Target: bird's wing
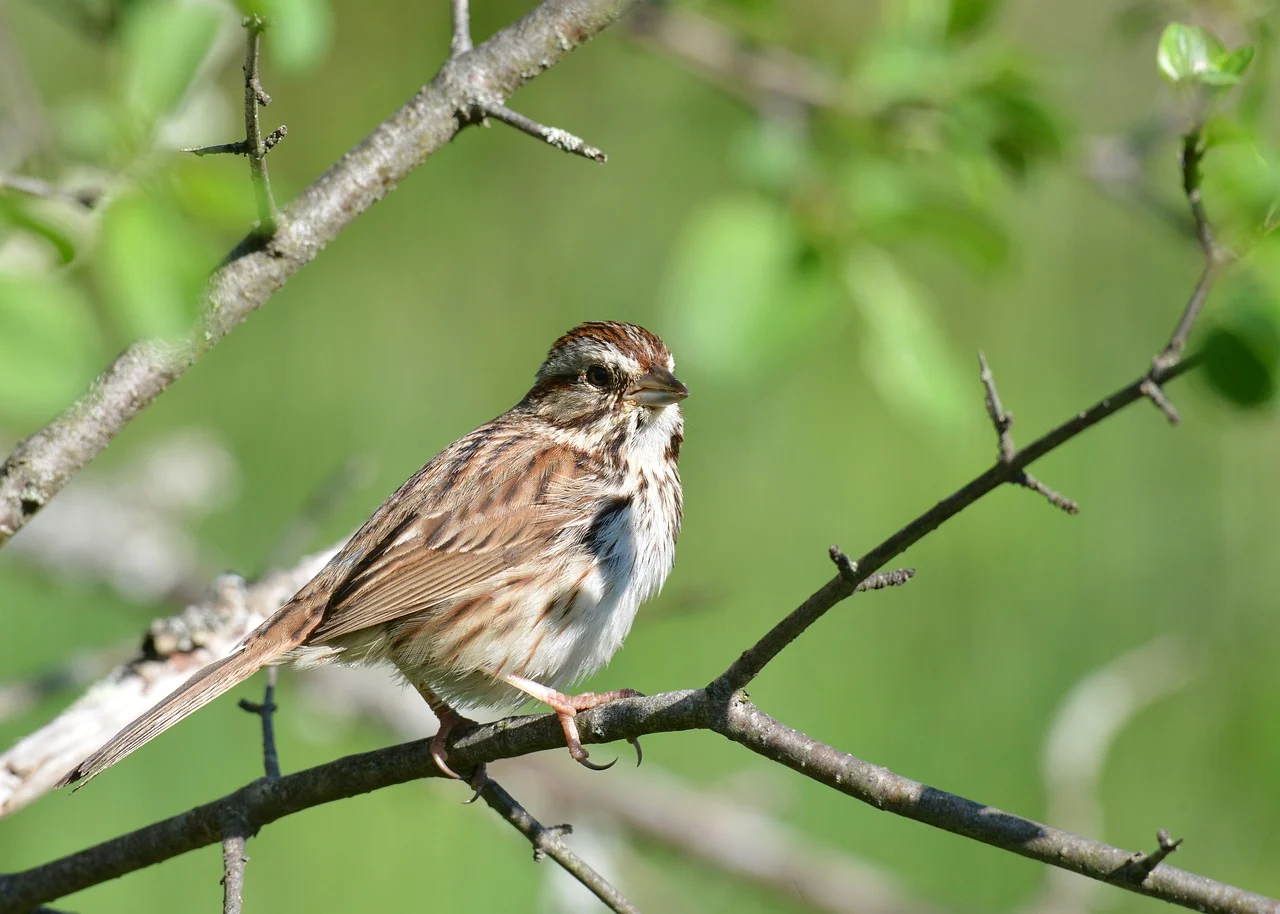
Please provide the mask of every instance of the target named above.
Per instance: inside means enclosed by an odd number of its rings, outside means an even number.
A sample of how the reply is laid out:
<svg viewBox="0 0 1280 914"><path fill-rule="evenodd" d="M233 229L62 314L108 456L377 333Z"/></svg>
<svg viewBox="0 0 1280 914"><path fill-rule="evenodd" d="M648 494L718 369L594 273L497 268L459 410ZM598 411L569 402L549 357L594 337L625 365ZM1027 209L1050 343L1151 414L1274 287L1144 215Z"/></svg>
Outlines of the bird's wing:
<svg viewBox="0 0 1280 914"><path fill-rule="evenodd" d="M380 508L331 565L327 585L331 591L318 624L311 630L304 643L319 644L429 608L450 604L465 593L483 589L485 582L547 558L561 533L591 517L590 499L583 490L595 474L584 458L566 447L534 447L523 434L491 424L463 438L437 456Z"/></svg>

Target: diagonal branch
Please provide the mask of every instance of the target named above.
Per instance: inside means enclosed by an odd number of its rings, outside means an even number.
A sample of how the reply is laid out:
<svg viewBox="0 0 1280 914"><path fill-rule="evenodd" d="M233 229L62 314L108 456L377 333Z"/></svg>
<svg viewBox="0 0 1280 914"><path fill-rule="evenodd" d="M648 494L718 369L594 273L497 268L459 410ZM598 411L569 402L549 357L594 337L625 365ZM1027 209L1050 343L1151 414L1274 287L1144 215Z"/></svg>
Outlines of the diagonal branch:
<svg viewBox="0 0 1280 914"><path fill-rule="evenodd" d="M1015 453L1008 461L998 460L993 466L913 520L861 557L856 563L857 571L853 578L838 575L825 584L738 658L709 688L724 694L742 688L757 676L772 659L833 607L854 593L858 582L868 579L893 559L960 512L1003 484L1017 481L1017 475L1032 463L1103 420L1143 397L1142 386L1148 378L1144 376L1077 414ZM1194 367L1196 360L1183 360L1156 372L1161 384L1177 377Z"/></svg>
<svg viewBox="0 0 1280 914"><path fill-rule="evenodd" d="M526 16L460 57L446 62L435 78L282 211L275 234L268 243L253 232L231 253L209 282L202 318L184 343L174 346L142 341L128 348L96 381L88 393L59 417L22 443L0 467L0 545L15 534L84 466L100 453L137 414L319 253L338 234L472 121L458 115L473 98L500 104L524 84L613 23L635 0L546 0Z"/></svg>
<svg viewBox="0 0 1280 914"><path fill-rule="evenodd" d="M617 914L638 914L638 910L614 887L595 870L572 851L561 839L573 830L571 826L563 825L548 827L541 824L495 781L487 777L479 794L490 807L528 839L533 847L535 862L549 856Z"/></svg>

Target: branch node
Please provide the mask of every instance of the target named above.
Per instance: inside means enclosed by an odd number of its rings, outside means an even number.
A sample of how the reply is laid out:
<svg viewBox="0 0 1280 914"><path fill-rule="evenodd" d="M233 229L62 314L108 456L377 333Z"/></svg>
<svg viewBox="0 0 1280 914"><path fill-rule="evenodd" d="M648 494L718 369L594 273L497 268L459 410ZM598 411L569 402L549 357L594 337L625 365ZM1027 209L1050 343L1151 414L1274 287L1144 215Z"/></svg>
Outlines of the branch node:
<svg viewBox="0 0 1280 914"><path fill-rule="evenodd" d="M287 126L282 124L263 139L264 154L269 151L281 141L288 134L288 130Z"/></svg>
<svg viewBox="0 0 1280 914"><path fill-rule="evenodd" d="M872 575L857 585L856 592L865 592L904 585L916 575L916 568L903 568L889 572L877 573Z"/></svg>
<svg viewBox="0 0 1280 914"><path fill-rule="evenodd" d="M263 702L257 703L241 698L238 704L242 710L259 716L261 720L264 775L269 780L279 779L281 773L274 733L274 713L279 709L274 700L274 695L278 671L277 667L267 667Z"/></svg>
<svg viewBox="0 0 1280 914"><path fill-rule="evenodd" d="M1018 484L1045 497L1051 505L1062 510L1068 514L1073 515L1078 514L1080 510L1078 503L1046 485L1031 474L1020 470L1017 480Z"/></svg>
<svg viewBox="0 0 1280 914"><path fill-rule="evenodd" d="M857 571L857 563L849 558L838 545L833 544L829 548L829 556L838 569L840 577L848 584L858 586Z"/></svg>
<svg viewBox="0 0 1280 914"><path fill-rule="evenodd" d="M607 155L601 150L588 144L580 138L559 128L545 126L519 113L498 104L477 104L477 108L481 117L490 117L515 128L550 145L563 151L590 159L602 164L607 161Z"/></svg>
<svg viewBox="0 0 1280 914"><path fill-rule="evenodd" d="M1166 829L1160 829L1157 833L1157 849L1149 853L1134 852L1117 874L1120 879L1137 884L1143 883L1159 864L1180 846L1183 839L1173 840Z"/></svg>
<svg viewBox="0 0 1280 914"><path fill-rule="evenodd" d="M1011 463L1016 452L1011 433L1013 422L1013 416L1003 408L995 383L994 377L983 352L979 349L980 379L984 386L984 401L988 415L997 434L1000 462L1007 464Z"/></svg>
<svg viewBox="0 0 1280 914"><path fill-rule="evenodd" d="M452 34L450 44L450 58L455 58L472 49L472 43L469 20L469 0L451 0Z"/></svg>
<svg viewBox="0 0 1280 914"><path fill-rule="evenodd" d="M1149 376L1140 384L1140 392L1156 406L1165 416L1171 424L1177 426L1180 422L1180 415L1165 394L1162 387Z"/></svg>

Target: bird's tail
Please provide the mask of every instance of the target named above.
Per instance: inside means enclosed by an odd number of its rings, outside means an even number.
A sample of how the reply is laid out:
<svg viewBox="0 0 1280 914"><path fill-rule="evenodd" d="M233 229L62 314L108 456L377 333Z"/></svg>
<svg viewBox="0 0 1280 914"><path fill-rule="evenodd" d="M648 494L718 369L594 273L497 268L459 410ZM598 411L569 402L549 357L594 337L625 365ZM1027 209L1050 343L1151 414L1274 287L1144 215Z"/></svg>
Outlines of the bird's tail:
<svg viewBox="0 0 1280 914"><path fill-rule="evenodd" d="M290 635L302 634L296 630L285 635L281 630L294 627L280 625L289 609L301 609L287 606L245 638L244 642L230 655L203 668L152 708L132 721L98 750L78 765L57 783L58 788L94 777L197 710L242 682L283 654L291 644L281 644Z"/></svg>

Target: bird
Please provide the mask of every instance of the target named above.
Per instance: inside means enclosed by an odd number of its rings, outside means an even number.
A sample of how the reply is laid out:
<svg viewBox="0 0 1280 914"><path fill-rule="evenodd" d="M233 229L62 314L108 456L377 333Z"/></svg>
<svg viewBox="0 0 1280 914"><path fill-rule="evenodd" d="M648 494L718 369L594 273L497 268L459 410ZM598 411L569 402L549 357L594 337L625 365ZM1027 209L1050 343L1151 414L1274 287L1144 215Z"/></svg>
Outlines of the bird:
<svg viewBox="0 0 1280 914"><path fill-rule="evenodd" d="M228 656L203 668L70 771L57 786L89 780L266 666L290 663L305 669L326 664L389 664L425 699L440 721L430 753L444 775L459 777L447 763L449 733L469 720L462 712L483 708L509 713L534 698L556 712L572 759L598 769L582 746L575 714L637 692L628 689L571 695L561 691L604 666L622 644L642 603L658 593L672 568L684 509L678 463L684 435L681 403L690 391L676 376L673 356L660 338L634 323L601 321L582 323L557 339L536 373L533 386L515 406L446 447L386 499L332 559L280 609L241 639Z"/></svg>

